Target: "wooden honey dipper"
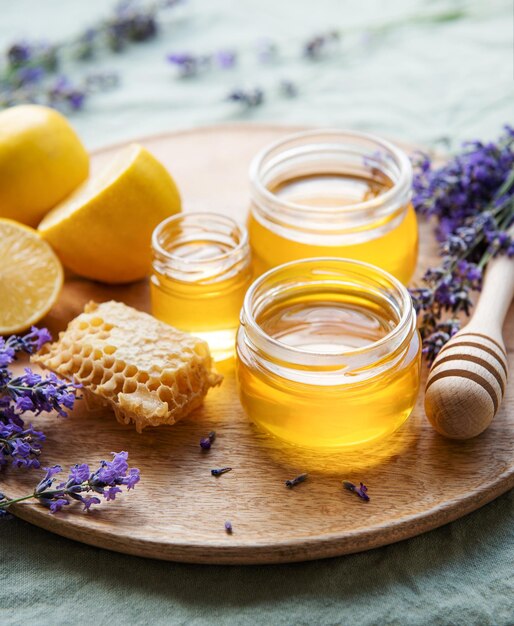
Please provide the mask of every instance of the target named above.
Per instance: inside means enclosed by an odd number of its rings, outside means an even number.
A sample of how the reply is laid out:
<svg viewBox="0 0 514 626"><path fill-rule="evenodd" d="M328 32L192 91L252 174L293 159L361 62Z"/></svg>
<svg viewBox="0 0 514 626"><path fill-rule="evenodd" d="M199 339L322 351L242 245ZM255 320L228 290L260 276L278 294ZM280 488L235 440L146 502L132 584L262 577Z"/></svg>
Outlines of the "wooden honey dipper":
<svg viewBox="0 0 514 626"><path fill-rule="evenodd" d="M485 275L481 294L470 322L445 345L435 360L428 377L425 396L425 411L433 427L444 436L454 439L467 439L478 435L488 427L501 404L507 383L507 355L502 334L503 323L514 295L514 260L503 256L490 261Z"/></svg>

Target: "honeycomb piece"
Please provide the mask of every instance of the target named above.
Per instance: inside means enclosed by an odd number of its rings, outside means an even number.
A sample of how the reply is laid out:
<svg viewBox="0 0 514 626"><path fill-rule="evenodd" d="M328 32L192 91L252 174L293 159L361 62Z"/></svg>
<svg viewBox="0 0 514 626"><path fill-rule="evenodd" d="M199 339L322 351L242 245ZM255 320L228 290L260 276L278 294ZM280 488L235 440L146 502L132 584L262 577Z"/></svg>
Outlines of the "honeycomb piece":
<svg viewBox="0 0 514 626"><path fill-rule="evenodd" d="M74 379L83 385L86 398L93 404L111 405L119 422L126 423L134 422L138 433L145 427L174 423L201 405L209 388L220 384L223 378L214 370L208 346L205 341L180 331L122 303L111 301L99 304L92 302L86 305L84 312L70 322L66 330L60 333L58 341L44 346L38 353L32 356L32 361L67 379Z"/></svg>

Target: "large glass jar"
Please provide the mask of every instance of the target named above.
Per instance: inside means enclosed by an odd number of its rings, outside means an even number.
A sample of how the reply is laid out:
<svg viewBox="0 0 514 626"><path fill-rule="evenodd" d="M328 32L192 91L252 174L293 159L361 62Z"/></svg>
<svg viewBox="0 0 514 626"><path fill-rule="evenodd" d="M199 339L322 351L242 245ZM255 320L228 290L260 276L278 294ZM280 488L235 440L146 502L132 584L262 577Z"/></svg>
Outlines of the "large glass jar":
<svg viewBox="0 0 514 626"><path fill-rule="evenodd" d="M416 318L409 293L403 285L389 274L369 264L334 258L316 258L284 264L264 274L253 283L245 297L236 344L236 370L242 406L252 420L277 437L300 446L323 448L350 446L369 442L393 432L406 420L414 407L419 388L421 355L419 334L416 328Z"/></svg>
<svg viewBox="0 0 514 626"><path fill-rule="evenodd" d="M417 221L411 203L412 168L407 154L388 141L363 133L334 130L317 130L294 134L273 144L256 156L250 168L251 206L248 227L256 275L285 262L319 256L343 257L372 263L392 274L405 284L410 280L416 266L418 247Z"/></svg>

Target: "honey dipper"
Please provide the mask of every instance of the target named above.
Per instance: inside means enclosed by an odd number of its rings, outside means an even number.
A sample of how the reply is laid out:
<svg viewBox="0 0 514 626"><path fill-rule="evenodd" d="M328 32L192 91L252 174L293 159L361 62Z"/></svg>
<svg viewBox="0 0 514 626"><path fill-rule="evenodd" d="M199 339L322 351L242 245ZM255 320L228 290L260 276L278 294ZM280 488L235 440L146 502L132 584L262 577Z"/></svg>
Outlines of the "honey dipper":
<svg viewBox="0 0 514 626"><path fill-rule="evenodd" d="M501 404L507 383L507 355L502 335L502 327L514 293L514 260L503 256L490 261L485 275L481 294L470 322L445 345L435 360L428 377L425 396L425 410L431 424L440 434L453 439L467 439L478 435L488 427Z"/></svg>

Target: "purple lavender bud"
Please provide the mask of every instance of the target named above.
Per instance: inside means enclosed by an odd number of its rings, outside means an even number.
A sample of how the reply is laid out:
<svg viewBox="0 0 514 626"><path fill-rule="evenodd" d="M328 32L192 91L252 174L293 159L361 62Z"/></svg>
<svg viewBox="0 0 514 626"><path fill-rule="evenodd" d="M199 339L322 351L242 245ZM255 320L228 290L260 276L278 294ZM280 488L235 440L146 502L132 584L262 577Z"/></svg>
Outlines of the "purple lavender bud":
<svg viewBox="0 0 514 626"><path fill-rule="evenodd" d="M223 69L230 69L234 67L236 63L237 57L235 52L230 50L219 50L214 56L215 62L216 60L217 65Z"/></svg>
<svg viewBox="0 0 514 626"><path fill-rule="evenodd" d="M368 489L361 481L359 487L358 487L353 483L347 480L344 480L343 483L344 488L354 493L366 502L370 500L370 498L367 493Z"/></svg>
<svg viewBox="0 0 514 626"><path fill-rule="evenodd" d="M44 69L38 65L33 67L21 67L17 72L16 76L19 82L20 86L28 85L39 82L43 78L45 74Z"/></svg>
<svg viewBox="0 0 514 626"><path fill-rule="evenodd" d="M227 533L228 534L232 534L233 530L233 529L232 525L230 521L226 521L224 525L225 530Z"/></svg>
<svg viewBox="0 0 514 626"><path fill-rule="evenodd" d="M14 347L10 346L4 339L5 338L0 337L0 368L6 367L11 364L15 357L15 351Z"/></svg>
<svg viewBox="0 0 514 626"><path fill-rule="evenodd" d="M119 487L115 486L110 487L104 491L104 495L107 501L114 501L117 493L122 493L122 491Z"/></svg>
<svg viewBox="0 0 514 626"><path fill-rule="evenodd" d="M305 481L308 477L308 473L304 473L299 475L292 479L289 479L285 481L285 485L290 489Z"/></svg>
<svg viewBox="0 0 514 626"><path fill-rule="evenodd" d="M213 469L211 471L211 475L217 477L221 476L223 474L231 471L233 469L230 467L225 467L221 468Z"/></svg>
<svg viewBox="0 0 514 626"><path fill-rule="evenodd" d="M52 484L54 481L54 476L62 471L62 466L56 465L49 468L43 468L46 472L44 478L39 482L34 491L35 495L40 494L47 490Z"/></svg>
<svg viewBox="0 0 514 626"><path fill-rule="evenodd" d="M204 437L200 439L200 447L204 450L206 451L210 449L212 444L215 440L216 436L216 432L215 431L211 431L207 437Z"/></svg>
<svg viewBox="0 0 514 626"><path fill-rule="evenodd" d="M7 56L9 63L12 67L17 67L25 63L30 60L32 52L31 47L29 44L21 42L11 45L7 51Z"/></svg>
<svg viewBox="0 0 514 626"><path fill-rule="evenodd" d="M233 91L227 96L227 100L235 102L239 102L250 108L256 107L260 105L264 102L264 92L259 88L255 88L250 90L237 89Z"/></svg>
<svg viewBox="0 0 514 626"><path fill-rule="evenodd" d="M74 485L80 485L85 482L89 479L90 473L89 466L86 464L75 464L70 470L68 478L67 486L70 487Z"/></svg>
<svg viewBox="0 0 514 626"><path fill-rule="evenodd" d="M94 496L85 496L81 498L81 500L84 505L84 511L89 511L91 506L94 504L99 504L102 502L101 501L98 497Z"/></svg>

